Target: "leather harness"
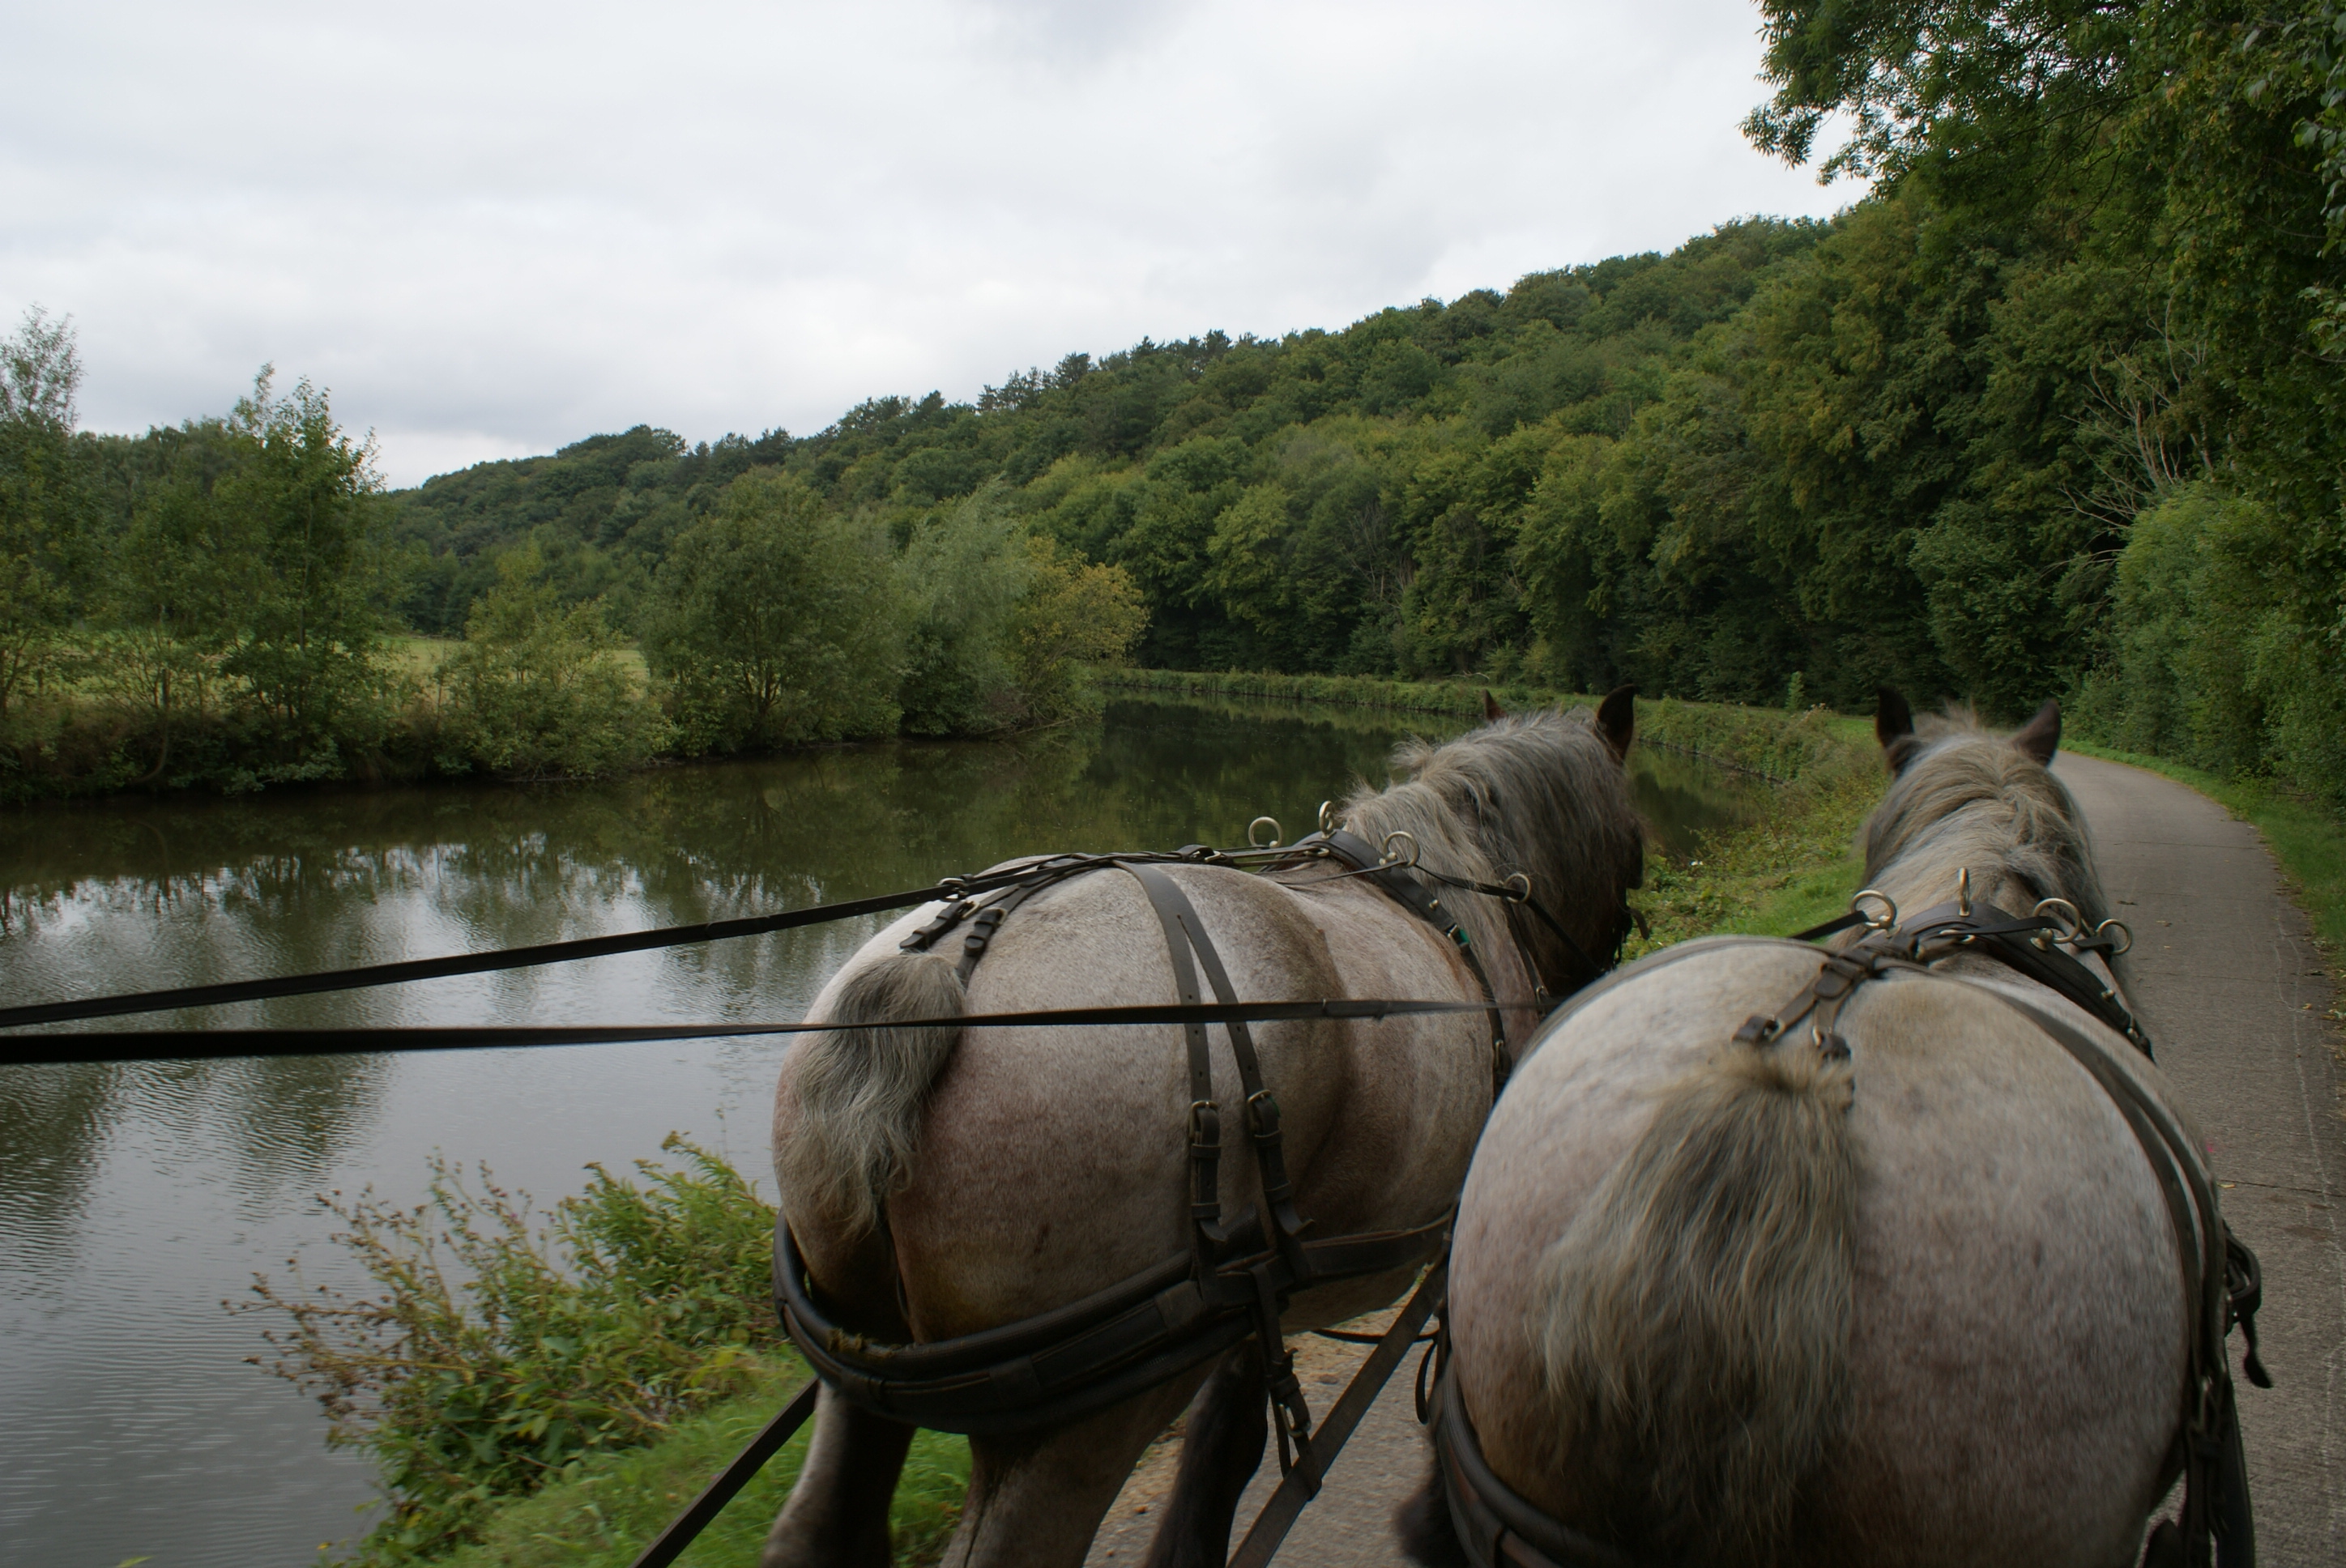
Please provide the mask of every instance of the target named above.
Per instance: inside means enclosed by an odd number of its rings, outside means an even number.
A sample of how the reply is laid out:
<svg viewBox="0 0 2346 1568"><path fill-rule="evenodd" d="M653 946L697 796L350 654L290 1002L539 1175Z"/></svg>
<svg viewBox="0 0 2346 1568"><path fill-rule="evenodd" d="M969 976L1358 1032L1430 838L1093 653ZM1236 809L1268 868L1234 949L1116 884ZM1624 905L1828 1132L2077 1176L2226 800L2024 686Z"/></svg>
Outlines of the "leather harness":
<svg viewBox="0 0 2346 1568"><path fill-rule="evenodd" d="M1835 1027L1840 1011L1859 987L1872 981L1921 978L1986 992L2025 1017L2084 1067L2120 1112L2155 1173L2176 1237L2188 1323L2188 1384L2178 1439L2185 1491L2180 1520L2161 1521L2148 1535L2144 1568L2204 1568L2212 1559L2223 1568L2253 1568L2254 1541L2244 1456L2225 1343L2234 1325L2244 1330L2244 1372L2257 1387L2271 1386L2256 1348L2261 1278L2256 1257L2224 1224L2206 1166L2172 1114L2090 1033L2045 1008L1928 966L1962 952L1978 952L2055 991L2152 1056L2150 1041L2114 990L2072 954L2116 951L2106 924L2091 932L2044 913L2050 899L2025 917L1964 899L1895 925L1895 911L1878 921L1856 913L1793 941L1865 923L1869 934L1842 951L1823 955L1816 977L1770 1014L1751 1016L1732 1036L1738 1044L1767 1049L1803 1019L1811 1020L1811 1041L1826 1056L1847 1057L1851 1045ZM1631 1554L1566 1526L1523 1498L1489 1469L1449 1368L1445 1327L1433 1397L1421 1401L1420 1419L1430 1423L1453 1529L1474 1568L1641 1568ZM1634 976L1722 945L1776 944L1770 938L1728 938L1674 948L1618 972L1575 999L1566 1013Z"/></svg>
<svg viewBox="0 0 2346 1568"><path fill-rule="evenodd" d="M1182 1252L1085 1298L1024 1320L948 1340L910 1344L878 1343L832 1322L817 1298L786 1218L776 1225L775 1288L780 1318L815 1372L851 1403L904 1424L974 1434L1011 1432L1081 1419L1181 1373L1251 1335L1262 1344L1283 1471L1298 1468L1312 1491L1326 1462L1311 1451L1311 1419L1280 1330L1280 1317L1292 1295L1313 1285L1408 1267L1441 1251L1455 1207L1418 1227L1307 1241L1285 1163L1280 1109L1244 1023L1226 1023L1238 1069L1244 1124L1264 1200L1225 1218L1219 1197L1224 1107L1215 1095L1206 1023L1184 1018L1188 1075L1189 1246ZM1199 968L1219 1002L1238 1001L1228 973L1192 903L1164 869L1169 864L1231 866L1231 857L1195 845L1171 855L1057 856L1032 863L1012 885L952 902L899 945L921 952L966 924L957 972L965 984L1009 912L1039 891L1074 876L1115 869L1137 881L1162 927L1180 1004L1200 1003ZM1598 972L1525 884L1491 887L1387 858L1360 837L1332 826L1270 858L1274 871L1327 860L1373 883L1453 942L1483 993L1490 1024L1494 1100L1513 1061L1501 1005L1469 933L1423 878L1534 907L1595 976Z"/></svg>

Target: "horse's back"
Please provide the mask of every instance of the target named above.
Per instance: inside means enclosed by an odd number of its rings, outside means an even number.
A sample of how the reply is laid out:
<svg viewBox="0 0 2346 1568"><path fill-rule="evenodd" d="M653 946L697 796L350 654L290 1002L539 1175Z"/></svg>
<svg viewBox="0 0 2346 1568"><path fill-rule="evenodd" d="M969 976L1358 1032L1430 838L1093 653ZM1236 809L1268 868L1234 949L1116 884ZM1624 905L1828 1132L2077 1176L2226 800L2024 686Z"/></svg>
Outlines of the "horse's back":
<svg viewBox="0 0 2346 1568"><path fill-rule="evenodd" d="M1848 1232L1846 1410L1832 1413L1832 1440L1793 1500L1792 1555L1815 1562L2127 1562L2157 1492L2185 1380L2185 1312L2176 1245L2156 1179L2122 1115L2093 1079L2023 1014L1979 984L1904 974L1862 989L1840 1013L1854 1080L1846 1128L1857 1177ZM1774 942L1689 943L1625 974L1547 1029L1494 1114L1463 1196L1453 1275L1453 1327L1463 1393L1494 1469L1535 1502L1568 1516L1575 1504L1561 1480L1586 1460L1562 1451L1541 1316L1555 1309L1556 1246L1681 1085L1736 1051L1730 1036L1752 1013L1769 1013L1818 974L1815 951ZM1803 1024L1777 1051L1810 1051Z"/></svg>
<svg viewBox="0 0 2346 1568"><path fill-rule="evenodd" d="M1188 1247L1189 1058L1180 1026L1076 1025L965 1030L929 1090L921 1112L921 1155L888 1209L914 1328L923 1339L972 1332L1077 1298L1159 1262ZM1478 1013L1355 1023L1325 1020L1255 1023L1248 1029L1279 1108L1288 1166L1315 1236L1403 1227L1436 1217L1454 1194L1489 1096L1486 1023ZM1427 928L1362 882L1303 891L1229 869L1174 863L1159 867L1195 911L1239 1000L1456 993L1454 966ZM1165 930L1137 879L1105 868L1072 878L1024 901L998 928L968 978L967 1013L1021 1012L1178 1001ZM1219 1179L1226 1214L1260 1200L1238 1065L1227 1030L1217 1024L1206 1033L1224 1141ZM841 973L882 961L918 921L910 917L880 934ZM1217 1000L1202 960L1192 960L1201 1000ZM1395 1148L1442 1150L1438 1157L1395 1161ZM1410 1048L1438 1037L1456 1037L1456 1051ZM959 956L959 930L937 944L946 957Z"/></svg>

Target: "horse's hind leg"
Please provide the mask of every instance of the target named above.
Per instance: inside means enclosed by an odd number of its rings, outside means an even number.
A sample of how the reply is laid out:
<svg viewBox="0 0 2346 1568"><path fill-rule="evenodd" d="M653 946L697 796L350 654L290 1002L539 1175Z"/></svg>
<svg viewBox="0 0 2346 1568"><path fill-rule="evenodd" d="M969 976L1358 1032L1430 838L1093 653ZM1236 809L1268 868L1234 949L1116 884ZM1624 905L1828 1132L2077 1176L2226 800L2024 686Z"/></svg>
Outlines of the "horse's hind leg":
<svg viewBox="0 0 2346 1568"><path fill-rule="evenodd" d="M888 1568L892 1561L888 1522L890 1503L915 1429L853 1408L827 1387L820 1391L814 1429L797 1482L770 1532L760 1559L760 1568Z"/></svg>
<svg viewBox="0 0 2346 1568"><path fill-rule="evenodd" d="M972 1438L972 1473L960 1525L944 1557L943 1568L1079 1568L1105 1514L1148 1443L1178 1414L1204 1377L1194 1369L1081 1421L1040 1433Z"/></svg>
<svg viewBox="0 0 2346 1568"><path fill-rule="evenodd" d="M1192 1404L1185 1431L1176 1482L1143 1568L1220 1568L1226 1561L1234 1516L1247 1484L1260 1464L1268 1431L1264 1376L1260 1349L1250 1339L1228 1355Z"/></svg>

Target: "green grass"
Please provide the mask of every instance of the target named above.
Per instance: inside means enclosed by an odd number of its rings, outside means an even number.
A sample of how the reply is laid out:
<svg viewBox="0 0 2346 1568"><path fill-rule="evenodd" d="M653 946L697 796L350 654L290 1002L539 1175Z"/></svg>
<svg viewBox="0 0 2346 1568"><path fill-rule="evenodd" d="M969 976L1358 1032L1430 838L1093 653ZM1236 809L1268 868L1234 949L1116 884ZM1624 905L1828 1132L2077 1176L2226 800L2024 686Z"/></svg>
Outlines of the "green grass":
<svg viewBox="0 0 2346 1568"><path fill-rule="evenodd" d="M572 1475L498 1510L481 1541L434 1562L438 1568L623 1568L749 1441L808 1376L794 1359L763 1375L754 1390L682 1422L658 1444L584 1461ZM905 1568L935 1563L957 1522L970 1463L965 1438L924 1431L917 1435L892 1509L896 1563ZM802 1462L811 1427L801 1431L729 1505L679 1561L688 1568L750 1568Z"/></svg>
<svg viewBox="0 0 2346 1568"><path fill-rule="evenodd" d="M1720 751L1798 769L1789 779L1771 778L1765 809L1754 821L1708 836L1698 851L1680 860L1649 850L1645 887L1631 899L1651 928L1625 949L1625 959L1697 937L1728 932L1786 936L1841 913L1860 883L1863 861L1852 846L1859 828L1882 795L1884 774L1867 723L1814 711L1796 718L1771 710L1717 708L1697 713L1656 714L1661 744L1675 735L1698 743L1680 748L1715 758Z"/></svg>
<svg viewBox="0 0 2346 1568"><path fill-rule="evenodd" d="M463 645L463 640L419 636L399 636L384 639L392 667L420 680L428 679L439 664ZM648 671L639 647L629 645L616 650L616 657L632 677L639 692L648 687Z"/></svg>
<svg viewBox="0 0 2346 1568"><path fill-rule="evenodd" d="M2180 782L2222 804L2235 818L2249 822L2260 832L2312 919L2316 932L2332 962L2346 950L2346 822L2318 803L2266 779L2223 778L2177 761L2065 739L2064 747L2079 754L2134 765Z"/></svg>

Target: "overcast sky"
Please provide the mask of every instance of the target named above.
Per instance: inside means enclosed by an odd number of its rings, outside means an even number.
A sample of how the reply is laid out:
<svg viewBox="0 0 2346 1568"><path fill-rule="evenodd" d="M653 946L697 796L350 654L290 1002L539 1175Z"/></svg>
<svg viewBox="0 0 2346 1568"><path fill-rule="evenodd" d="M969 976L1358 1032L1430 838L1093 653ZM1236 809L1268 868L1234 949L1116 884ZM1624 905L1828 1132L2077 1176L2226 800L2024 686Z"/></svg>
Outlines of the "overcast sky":
<svg viewBox="0 0 2346 1568"><path fill-rule="evenodd" d="M1271 335L1680 239L1739 214L1828 214L1854 197L1751 152L1735 127L1762 93L1750 0L1290 5L1170 0L958 0L862 5L301 3L5 3L9 87L0 117L0 311L70 312L81 334L84 425L122 431L227 409L262 361L329 387L345 424L376 432L382 472L394 484L648 421L696 440L779 426L811 434L862 397L893 392L969 399L1015 368L1213 329Z"/></svg>

